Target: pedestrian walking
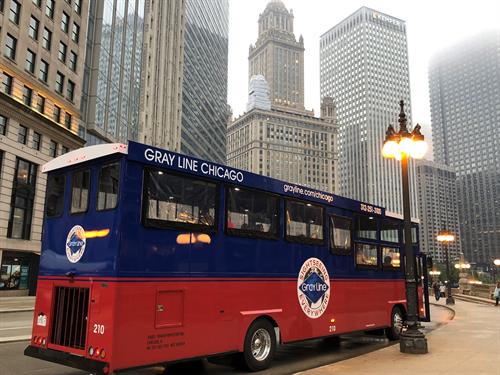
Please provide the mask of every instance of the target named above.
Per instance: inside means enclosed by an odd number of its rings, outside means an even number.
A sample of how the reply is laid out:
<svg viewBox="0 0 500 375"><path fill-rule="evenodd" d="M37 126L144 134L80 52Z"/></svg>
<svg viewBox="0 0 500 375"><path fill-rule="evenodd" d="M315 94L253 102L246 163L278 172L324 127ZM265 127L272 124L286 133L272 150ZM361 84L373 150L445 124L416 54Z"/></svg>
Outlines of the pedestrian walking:
<svg viewBox="0 0 500 375"><path fill-rule="evenodd" d="M436 301L439 301L440 297L440 288L439 283L435 281L432 286L434 293Z"/></svg>
<svg viewBox="0 0 500 375"><path fill-rule="evenodd" d="M440 296L442 297L446 297L446 285L442 283L440 283Z"/></svg>
<svg viewBox="0 0 500 375"><path fill-rule="evenodd" d="M496 301L495 306L497 306L499 305L500 295L500 282L498 282L495 288L494 293L494 297Z"/></svg>

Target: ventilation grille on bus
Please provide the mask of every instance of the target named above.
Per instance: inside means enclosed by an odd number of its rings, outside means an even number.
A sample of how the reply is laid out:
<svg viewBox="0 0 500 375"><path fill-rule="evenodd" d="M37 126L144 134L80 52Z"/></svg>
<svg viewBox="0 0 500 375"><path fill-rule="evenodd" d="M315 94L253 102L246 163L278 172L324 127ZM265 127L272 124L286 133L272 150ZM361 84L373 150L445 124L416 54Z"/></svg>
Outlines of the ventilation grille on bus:
<svg viewBox="0 0 500 375"><path fill-rule="evenodd" d="M87 328L89 299L89 288L63 287L56 287L55 294L55 300L53 314L53 319L51 339L51 343L58 345L80 349L85 349L85 345Z"/></svg>

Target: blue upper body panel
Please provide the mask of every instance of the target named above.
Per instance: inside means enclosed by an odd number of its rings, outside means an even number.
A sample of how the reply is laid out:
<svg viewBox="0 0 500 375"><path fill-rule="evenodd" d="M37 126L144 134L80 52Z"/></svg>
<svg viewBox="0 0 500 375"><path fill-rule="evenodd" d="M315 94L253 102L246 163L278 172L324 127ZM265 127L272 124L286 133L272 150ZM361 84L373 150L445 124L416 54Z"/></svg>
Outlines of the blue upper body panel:
<svg viewBox="0 0 500 375"><path fill-rule="evenodd" d="M298 271L306 259L313 257L321 259L327 267L331 278L363 278L391 279L404 277L401 271L384 271L380 269L364 269L356 267L353 252L349 255L331 255L329 248L329 231L325 230L324 244L320 246L286 241L284 237L284 200L280 199L279 239L252 238L228 235L225 231L225 185L234 185L271 192L281 195L322 204L326 215L333 214L350 217L360 212L375 217L385 218L385 212L383 208L247 172L129 141L128 155L113 155L51 172L67 174L66 183L65 210L60 218L45 218L40 269L40 275L64 275L70 272L77 276L122 277L138 277L155 279L159 277L206 277L215 278L256 277L268 280L279 278L296 278ZM216 230L207 233L210 237L210 243L179 244L177 239L180 234L190 234L188 231L172 228L161 229L144 226L142 221L143 173L145 165L171 170L210 179L218 183ZM116 210L96 211L97 177L101 166L114 160L120 160L120 175L118 203ZM69 215L71 175L75 170L90 168L92 172L89 207L85 214ZM84 254L77 263L71 263L66 255L66 243L71 230L78 224L87 231L110 229L109 236L87 239ZM361 240L365 242L380 243L376 240ZM391 244L398 247L403 251L402 244Z"/></svg>

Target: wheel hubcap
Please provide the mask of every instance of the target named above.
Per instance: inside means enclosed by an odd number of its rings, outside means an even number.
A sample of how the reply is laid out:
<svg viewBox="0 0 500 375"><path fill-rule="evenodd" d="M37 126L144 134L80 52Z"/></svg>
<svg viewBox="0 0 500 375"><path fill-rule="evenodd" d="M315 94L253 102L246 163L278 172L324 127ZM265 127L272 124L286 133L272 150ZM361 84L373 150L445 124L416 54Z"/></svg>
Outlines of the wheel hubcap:
<svg viewBox="0 0 500 375"><path fill-rule="evenodd" d="M401 314L397 312L396 312L393 317L393 325L394 329L396 332L400 332L402 328L403 324L403 320Z"/></svg>
<svg viewBox="0 0 500 375"><path fill-rule="evenodd" d="M269 332L266 330L261 328L256 331L253 335L251 341L251 351L254 358L258 361L262 361L266 359L270 352L271 348L271 338Z"/></svg>

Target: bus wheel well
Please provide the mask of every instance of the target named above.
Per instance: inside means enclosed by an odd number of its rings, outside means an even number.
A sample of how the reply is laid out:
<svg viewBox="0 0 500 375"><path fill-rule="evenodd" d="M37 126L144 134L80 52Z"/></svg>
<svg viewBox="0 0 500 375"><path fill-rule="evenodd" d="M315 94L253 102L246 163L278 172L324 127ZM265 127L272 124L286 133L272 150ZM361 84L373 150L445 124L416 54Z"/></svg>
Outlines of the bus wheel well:
<svg viewBox="0 0 500 375"><path fill-rule="evenodd" d="M405 306L402 304L397 304L393 306L393 310L396 307L400 307L398 308L402 311L403 315L405 321L406 320L407 314Z"/></svg>
<svg viewBox="0 0 500 375"><path fill-rule="evenodd" d="M281 335L279 326L275 319L268 315L262 315L258 317L251 322L250 325L254 323L256 321L261 319L266 320L274 327L276 336L276 343L280 344L281 342Z"/></svg>

